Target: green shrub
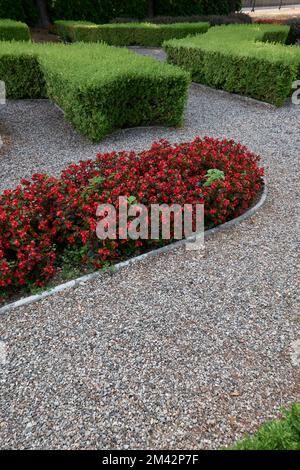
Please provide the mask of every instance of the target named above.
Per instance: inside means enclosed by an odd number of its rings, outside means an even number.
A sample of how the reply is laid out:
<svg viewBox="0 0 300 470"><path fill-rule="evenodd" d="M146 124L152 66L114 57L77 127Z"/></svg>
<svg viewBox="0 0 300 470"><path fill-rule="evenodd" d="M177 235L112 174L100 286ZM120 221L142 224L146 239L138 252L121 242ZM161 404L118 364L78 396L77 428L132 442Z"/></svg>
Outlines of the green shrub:
<svg viewBox="0 0 300 470"><path fill-rule="evenodd" d="M54 20L58 19L75 20L92 21L99 24L104 24L115 18L134 18L138 20L146 18L148 14L148 0L52 0L48 0L49 8ZM155 0L154 5L154 12L156 16L180 16L203 15L226 15L233 11L241 10L241 0L205 0Z"/></svg>
<svg viewBox="0 0 300 470"><path fill-rule="evenodd" d="M8 40L30 41L30 32L28 26L24 23L8 19L0 19L0 40Z"/></svg>
<svg viewBox="0 0 300 470"><path fill-rule="evenodd" d="M209 27L209 23L181 23L161 25L146 23L110 24L104 25L99 25L87 23L66 21L57 21L55 24L55 29L58 34L65 39L72 41L97 42L104 42L110 45L119 46L131 46L135 45L146 46L161 46L164 40L175 38L182 38L191 35L205 33Z"/></svg>
<svg viewBox="0 0 300 470"><path fill-rule="evenodd" d="M32 25L36 23L38 18L38 12L35 0L0 0L0 18L7 18L24 22L28 24Z"/></svg>
<svg viewBox="0 0 300 470"><path fill-rule="evenodd" d="M0 0L0 18L9 18L15 20L20 20L24 21L25 20L24 11L22 5L22 0L16 0L12 2L11 0Z"/></svg>
<svg viewBox="0 0 300 470"><path fill-rule="evenodd" d="M129 17L134 17L140 19L144 18L147 13L147 0L65 0L48 0L49 10L52 16L53 20L59 19L91 21L97 23L105 23L117 16Z"/></svg>
<svg viewBox="0 0 300 470"><path fill-rule="evenodd" d="M300 78L300 51L298 47L285 45L290 27L283 25L256 25L238 25L220 26L209 29L206 34L189 37L180 40L174 39L164 43L169 63L175 64L190 72L194 81L203 84L230 92L248 96L280 106L293 93L292 82Z"/></svg>
<svg viewBox="0 0 300 470"><path fill-rule="evenodd" d="M91 21L100 24L104 24L115 18L135 18L139 20L145 19L148 14L148 0L47 0L48 9L53 20L60 19L70 20ZM217 15L225 15L233 11L241 8L241 0L208 0L155 0L155 15L179 16L204 15L212 14ZM0 18L8 18L25 22L31 25L35 24L38 19L38 12L37 5L35 0L0 0Z"/></svg>
<svg viewBox="0 0 300 470"><path fill-rule="evenodd" d="M158 15L168 15L172 16L187 15L199 15L208 14L225 15L233 11L241 10L241 0L213 0L215 1L207 0L156 0L155 5L155 13Z"/></svg>
<svg viewBox="0 0 300 470"><path fill-rule="evenodd" d="M48 96L64 110L66 119L70 121L76 129L95 141L99 141L107 134L119 128L154 124L176 126L181 125L187 97L187 91L190 80L188 74L176 67L162 63L154 59L137 55L125 49L114 48L104 44L87 44L81 43L67 46L59 44L37 44L17 42L3 42L1 46L0 59L0 80L6 81L7 95L12 98L23 98Z"/></svg>
<svg viewBox="0 0 300 470"><path fill-rule="evenodd" d="M300 450L300 404L294 404L290 410L283 410L283 419L270 422L262 426L254 436L250 436L239 442L234 446L233 450Z"/></svg>

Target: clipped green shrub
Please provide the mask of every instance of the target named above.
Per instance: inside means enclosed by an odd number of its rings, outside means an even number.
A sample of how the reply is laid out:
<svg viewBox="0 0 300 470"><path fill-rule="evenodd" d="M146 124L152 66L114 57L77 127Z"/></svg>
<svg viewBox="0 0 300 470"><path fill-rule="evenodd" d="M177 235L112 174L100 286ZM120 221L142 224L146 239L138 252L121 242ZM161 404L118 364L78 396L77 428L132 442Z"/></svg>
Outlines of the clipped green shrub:
<svg viewBox="0 0 300 470"><path fill-rule="evenodd" d="M285 45L289 31L289 27L285 25L238 25L220 26L209 29L206 34L185 38L180 40L174 39L163 43L168 56L168 62L180 66L185 70L191 73L192 79L196 82L233 93L249 96L279 106L293 93L292 83L300 77L300 47Z"/></svg>
<svg viewBox="0 0 300 470"><path fill-rule="evenodd" d="M164 41L173 38L181 38L192 35L205 33L209 27L209 23L181 23L161 25L146 23L109 24L103 25L99 25L87 23L66 21L56 21L55 26L56 32L63 38L73 42L77 41L90 42L104 42L110 45L119 46L133 46L135 45L156 47L161 46Z"/></svg>
<svg viewBox="0 0 300 470"><path fill-rule="evenodd" d="M289 410L283 410L283 419L279 420L275 420L265 424L252 436L249 436L236 444L233 448L233 450L300 450L300 404L293 404Z"/></svg>
<svg viewBox="0 0 300 470"><path fill-rule="evenodd" d="M0 80L6 81L7 96L13 98L43 97L48 96L64 110L66 119L72 123L76 129L94 141L99 141L106 135L119 128L154 124L176 126L181 125L187 97L187 92L190 81L189 75L180 69L148 57L137 55L125 49L114 48L104 44L76 44L67 46L59 44L38 44L19 42L2 42L0 52Z"/></svg>
<svg viewBox="0 0 300 470"><path fill-rule="evenodd" d="M8 19L0 19L0 39L1 41L5 40L10 41L8 40L29 41L30 39L30 32L28 26L24 23Z"/></svg>

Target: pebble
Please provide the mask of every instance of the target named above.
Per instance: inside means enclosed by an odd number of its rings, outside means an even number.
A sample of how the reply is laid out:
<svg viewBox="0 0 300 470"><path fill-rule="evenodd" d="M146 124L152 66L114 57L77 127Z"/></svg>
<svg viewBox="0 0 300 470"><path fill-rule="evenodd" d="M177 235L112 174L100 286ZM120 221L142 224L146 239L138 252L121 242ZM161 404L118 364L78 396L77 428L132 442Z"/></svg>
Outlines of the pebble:
<svg viewBox="0 0 300 470"><path fill-rule="evenodd" d="M207 240L205 257L181 249L130 266L112 275L105 273L97 279L33 304L18 309L0 318L0 337L7 343L8 357L0 372L5 383L0 392L1 449L215 449L230 445L246 433L255 431L262 422L277 417L280 409L299 399L299 369L291 361L291 345L300 339L299 306L299 188L300 108L290 103L279 109L192 84L184 127L180 129L155 128L118 131L97 145L89 142L73 130L56 107L48 101L9 101L0 110L1 133L6 135L0 156L0 189L14 187L21 177L28 177L35 172L58 174L68 163L93 158L97 152L126 149L142 150L163 137L173 141L189 141L198 135L233 138L261 155L266 170L269 192L267 204L255 215L255 224L248 220Z"/></svg>

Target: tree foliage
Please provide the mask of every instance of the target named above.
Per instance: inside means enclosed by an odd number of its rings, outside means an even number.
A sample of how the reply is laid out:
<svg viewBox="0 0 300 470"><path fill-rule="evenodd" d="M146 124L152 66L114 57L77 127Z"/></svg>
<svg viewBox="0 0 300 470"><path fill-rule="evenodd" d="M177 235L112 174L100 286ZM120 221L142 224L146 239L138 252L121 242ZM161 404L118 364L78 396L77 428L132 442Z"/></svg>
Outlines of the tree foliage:
<svg viewBox="0 0 300 470"><path fill-rule="evenodd" d="M45 15L47 10L53 19L87 20L99 23L105 23L117 17L141 19L158 15L175 16L217 14L222 15L241 8L241 0L125 0L83 0L0 0L0 18L9 18L23 21L31 25L37 23L39 18L41 24L46 25L47 21Z"/></svg>

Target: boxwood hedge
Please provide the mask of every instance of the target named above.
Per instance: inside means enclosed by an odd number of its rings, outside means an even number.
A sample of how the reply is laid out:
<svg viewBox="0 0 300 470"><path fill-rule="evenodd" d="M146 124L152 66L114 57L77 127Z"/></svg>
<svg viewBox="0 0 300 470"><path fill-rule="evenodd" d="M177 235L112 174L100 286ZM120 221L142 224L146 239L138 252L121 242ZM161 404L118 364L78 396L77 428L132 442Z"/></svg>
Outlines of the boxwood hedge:
<svg viewBox="0 0 300 470"><path fill-rule="evenodd" d="M29 41L30 39L30 32L28 26L24 23L8 19L0 19L0 41L10 40Z"/></svg>
<svg viewBox="0 0 300 470"><path fill-rule="evenodd" d="M173 38L183 38L189 35L193 35L207 32L210 24L206 22L190 23L158 24L148 23L135 23L113 24L98 25L87 22L65 21L61 20L55 22L55 31L64 39L73 42L77 41L92 42L104 42L110 45L119 46L131 46L136 45L154 47L161 46L164 41Z"/></svg>
<svg viewBox="0 0 300 470"><path fill-rule="evenodd" d="M280 106L293 93L292 82L300 78L300 47L285 45L289 31L289 27L285 25L256 25L238 25L220 26L212 28L205 34L179 40L173 39L164 43L164 47L167 53L169 63L176 64L190 72L194 81L213 87L235 93L248 96Z"/></svg>
<svg viewBox="0 0 300 470"><path fill-rule="evenodd" d="M190 80L189 74L176 67L162 63L154 59L135 54L125 49L111 47L105 44L88 44L80 43L68 46L60 44L37 44L21 42L2 42L0 52L0 79L6 82L7 96L13 98L34 98L48 96L64 110L66 118L73 124L75 128L93 140L98 141L107 134L118 128L154 124L177 126L181 124Z"/></svg>

